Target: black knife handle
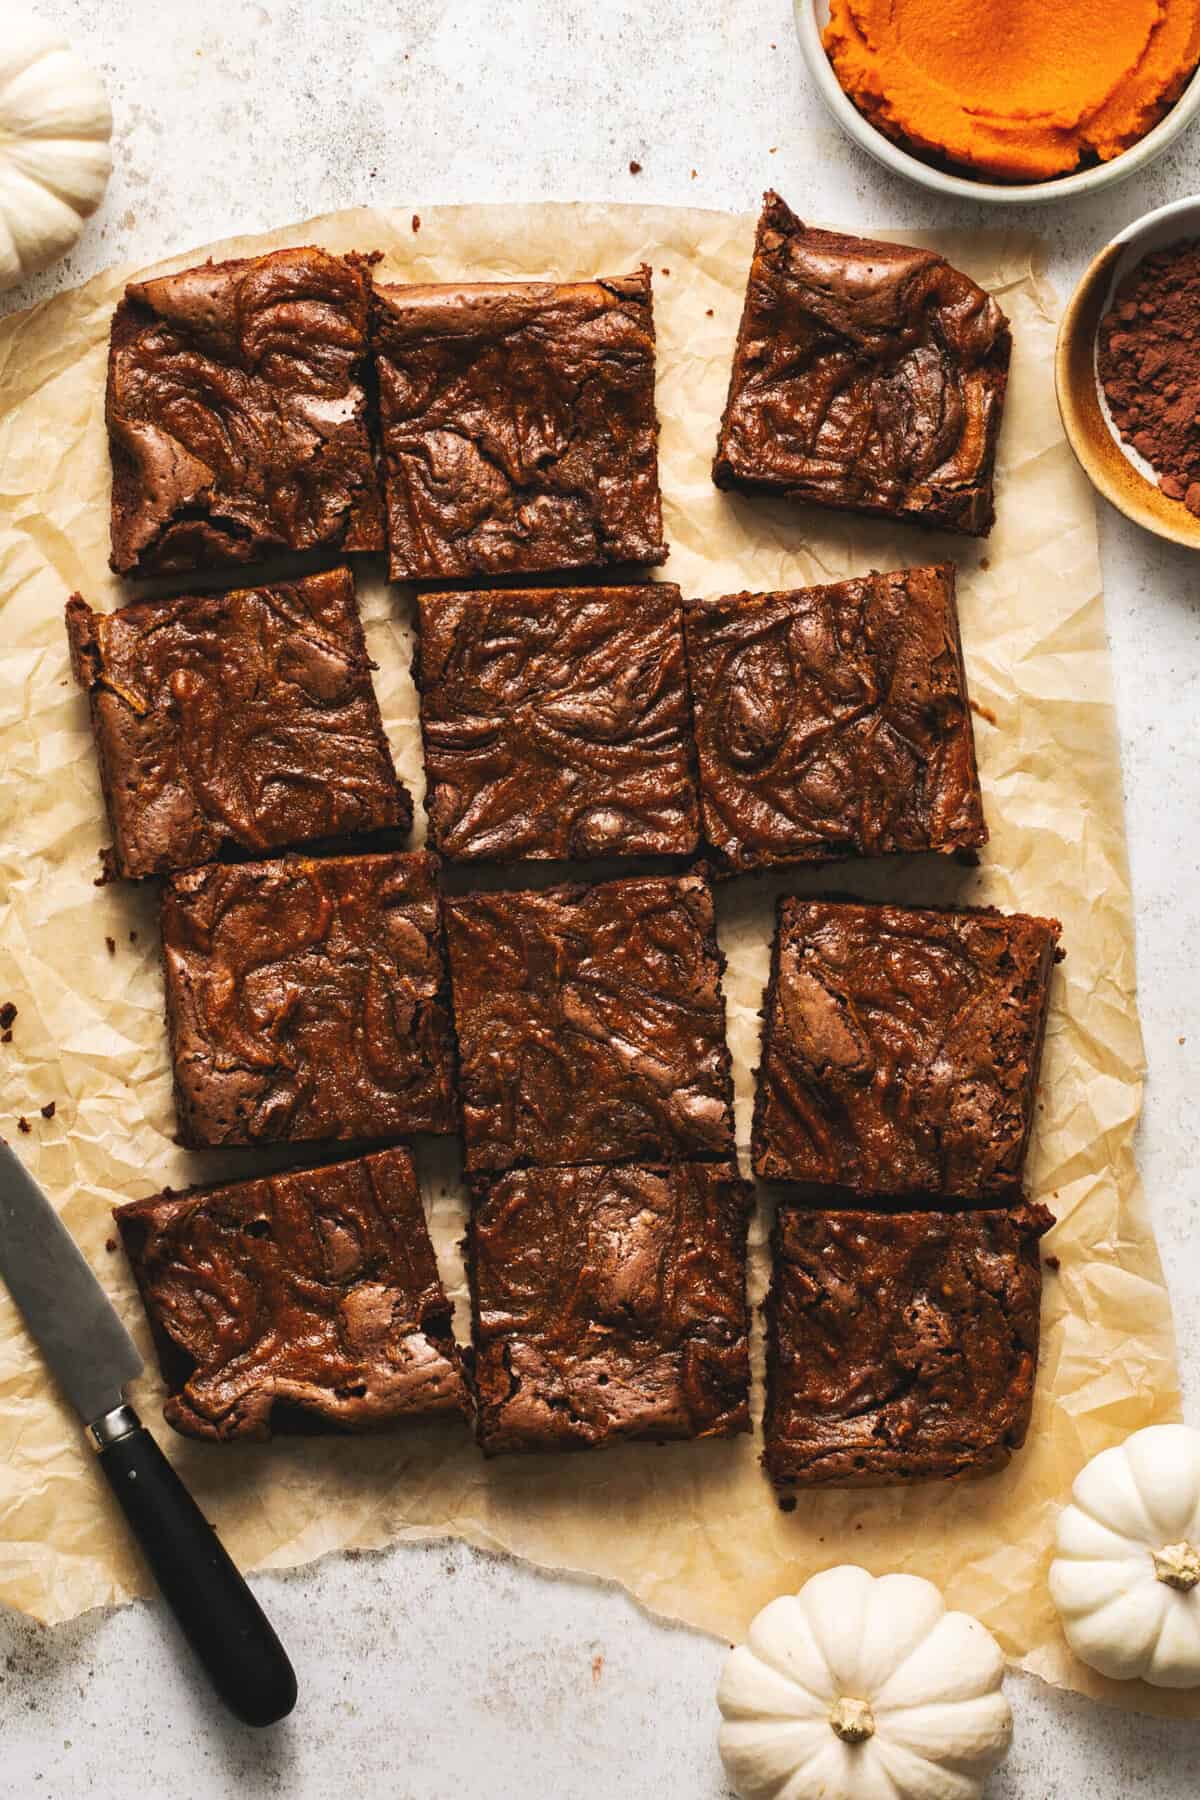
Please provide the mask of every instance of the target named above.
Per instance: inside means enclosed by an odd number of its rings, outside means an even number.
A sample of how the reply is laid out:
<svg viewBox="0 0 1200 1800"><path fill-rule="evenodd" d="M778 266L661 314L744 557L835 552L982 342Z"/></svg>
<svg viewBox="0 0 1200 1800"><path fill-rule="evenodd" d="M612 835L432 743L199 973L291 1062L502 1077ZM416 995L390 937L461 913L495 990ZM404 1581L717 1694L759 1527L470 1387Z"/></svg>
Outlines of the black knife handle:
<svg viewBox="0 0 1200 1800"><path fill-rule="evenodd" d="M267 1726L286 1716L296 1703L297 1687L294 1670L274 1630L212 1528L149 1432L140 1423L99 1448L99 1461L161 1591L218 1693L237 1717L250 1726Z"/></svg>

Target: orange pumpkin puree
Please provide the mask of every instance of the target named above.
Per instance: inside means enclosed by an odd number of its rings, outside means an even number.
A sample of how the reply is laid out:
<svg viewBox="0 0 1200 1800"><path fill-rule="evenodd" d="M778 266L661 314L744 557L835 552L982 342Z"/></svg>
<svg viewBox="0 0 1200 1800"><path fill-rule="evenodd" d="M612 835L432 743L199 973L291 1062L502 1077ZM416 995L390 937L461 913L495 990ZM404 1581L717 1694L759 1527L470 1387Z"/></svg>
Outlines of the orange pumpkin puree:
<svg viewBox="0 0 1200 1800"><path fill-rule="evenodd" d="M923 151L1001 179L1029 182L1070 172L1081 162L1114 158L1144 135L1174 101L1200 59L1200 0L833 0L824 43L839 81L851 100L881 129Z"/></svg>

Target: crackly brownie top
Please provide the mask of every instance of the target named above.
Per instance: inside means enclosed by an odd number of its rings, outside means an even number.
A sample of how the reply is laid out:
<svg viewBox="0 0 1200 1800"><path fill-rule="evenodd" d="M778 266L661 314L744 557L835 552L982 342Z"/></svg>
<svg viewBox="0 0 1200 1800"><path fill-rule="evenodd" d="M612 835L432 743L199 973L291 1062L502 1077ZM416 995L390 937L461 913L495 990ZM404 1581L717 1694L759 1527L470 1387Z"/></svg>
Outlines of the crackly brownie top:
<svg viewBox="0 0 1200 1800"><path fill-rule="evenodd" d="M449 1018L443 995L444 980L435 858L426 853L279 860L242 865L213 865L169 879L163 892L161 921L176 1094L184 1140L196 1146L281 1140L377 1138L419 1131L447 1133L456 1125Z"/></svg>
<svg viewBox="0 0 1200 1800"><path fill-rule="evenodd" d="M703 878L689 877L633 879L536 891L480 893L446 902L446 926L461 1064L460 1084L467 1166L476 1171L521 1164L653 1161L697 1155L728 1157L732 1151L731 1080L711 891Z"/></svg>
<svg viewBox="0 0 1200 1800"><path fill-rule="evenodd" d="M269 1437L274 1409L338 1429L364 1429L405 1417L466 1411L466 1397L451 1331L451 1310L439 1281L410 1154L399 1148L353 1161L174 1196L164 1195L116 1208L114 1213L152 1325L170 1395L164 1408L167 1421L184 1434L220 1440Z"/></svg>
<svg viewBox="0 0 1200 1800"><path fill-rule="evenodd" d="M946 565L915 568L792 592L740 595L685 606L685 637L695 713L705 837L733 870L804 860L974 846L986 840L954 598L954 570Z"/></svg>
<svg viewBox="0 0 1200 1800"><path fill-rule="evenodd" d="M751 1194L732 1164L693 1164L664 1168L599 1166L515 1171L492 1182L476 1182L467 1248L472 1293L479 1439L486 1451L591 1447L620 1437L681 1438L730 1434L748 1429L749 1362L744 1256Z"/></svg>
<svg viewBox="0 0 1200 1800"><path fill-rule="evenodd" d="M806 228L775 193L767 193L759 226L714 472L718 484L772 487L824 504L913 517L957 531L984 535L992 524L992 473L1011 350L1007 320L990 295L932 251Z"/></svg>
<svg viewBox="0 0 1200 1800"><path fill-rule="evenodd" d="M654 332L649 268L629 276L568 284L516 283L377 288L376 338L391 573L394 580L590 567L620 562L659 562L665 557L657 467L657 422L654 398Z"/></svg>
<svg viewBox="0 0 1200 1800"><path fill-rule="evenodd" d="M955 912L784 899L780 904L755 1113L755 1171L766 1178L842 1186L861 1194L923 1193L970 1199L1019 1187L1031 1121L1051 970L1060 929L1057 921L987 910Z"/></svg>
<svg viewBox="0 0 1200 1800"><path fill-rule="evenodd" d="M1038 1240L1055 1221L1042 1205L952 1214L824 1212L788 1207L779 1211L773 1239L774 1279L768 1305L768 1399L764 1421L765 1463L779 1484L867 1485L999 1468L1024 1440L1030 1414L1038 1349L1041 1276Z"/></svg>
<svg viewBox="0 0 1200 1800"><path fill-rule="evenodd" d="M664 584L638 587L424 594L420 601L420 639L417 663L431 833L436 847L452 860L504 860L691 853L698 839L697 804L691 766L691 731L678 588Z"/></svg>
<svg viewBox="0 0 1200 1800"><path fill-rule="evenodd" d="M382 517L368 432L362 372L367 351L368 285L356 263L311 246L204 266L129 285L113 320L109 358L107 418L113 464L112 565L118 572L149 573L251 561L270 551L330 548L365 550L382 548Z"/></svg>
<svg viewBox="0 0 1200 1800"><path fill-rule="evenodd" d="M412 822L411 799L397 780L381 722L349 570L336 570L299 580L220 594L135 603L108 614L95 613L76 595L66 607L74 673L89 695L118 868L132 878L192 866L216 858L226 844L259 850Z"/></svg>

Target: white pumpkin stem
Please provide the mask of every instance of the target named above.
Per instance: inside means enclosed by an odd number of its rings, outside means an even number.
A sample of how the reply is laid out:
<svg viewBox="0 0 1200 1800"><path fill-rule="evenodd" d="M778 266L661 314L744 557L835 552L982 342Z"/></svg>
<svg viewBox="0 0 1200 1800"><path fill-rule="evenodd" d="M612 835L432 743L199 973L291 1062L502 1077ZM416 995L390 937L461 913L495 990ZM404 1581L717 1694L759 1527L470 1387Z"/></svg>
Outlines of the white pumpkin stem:
<svg viewBox="0 0 1200 1800"><path fill-rule="evenodd" d="M844 1742L851 1744L861 1743L873 1736L876 1730L874 1715L868 1701L843 1696L837 1700L829 1714L829 1723L836 1735Z"/></svg>
<svg viewBox="0 0 1200 1800"><path fill-rule="evenodd" d="M1200 1548L1185 1541L1151 1552L1156 1577L1161 1582L1179 1591L1188 1592L1200 1584Z"/></svg>

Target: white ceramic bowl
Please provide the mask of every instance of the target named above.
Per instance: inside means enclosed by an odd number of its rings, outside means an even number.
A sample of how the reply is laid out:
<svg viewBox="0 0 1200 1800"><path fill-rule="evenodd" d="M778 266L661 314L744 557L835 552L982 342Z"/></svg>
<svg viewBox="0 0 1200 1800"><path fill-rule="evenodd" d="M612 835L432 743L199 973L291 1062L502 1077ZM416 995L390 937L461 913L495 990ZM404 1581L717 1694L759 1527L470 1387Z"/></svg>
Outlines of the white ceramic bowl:
<svg viewBox="0 0 1200 1800"><path fill-rule="evenodd" d="M1163 496L1152 467L1123 439L1113 423L1096 374L1096 338L1100 321L1110 308L1116 288L1148 253L1172 243L1200 238L1200 197L1191 196L1161 207L1129 225L1092 262L1071 299L1060 324L1056 355L1056 390L1065 433L1085 473L1101 493L1131 520L1159 536L1200 551L1200 521L1180 503Z"/></svg>
<svg viewBox="0 0 1200 1800"><path fill-rule="evenodd" d="M1200 71L1194 74L1173 107L1148 134L1119 156L1106 163L1047 181L1011 185L943 172L912 155L870 123L845 94L823 48L821 34L828 17L828 0L793 0L802 54L822 100L839 125L868 153L887 168L936 193L999 205L1030 205L1071 198L1119 183L1158 157L1200 112Z"/></svg>

